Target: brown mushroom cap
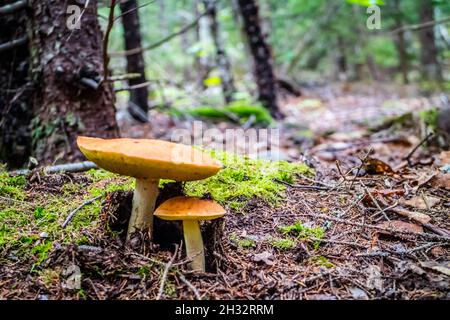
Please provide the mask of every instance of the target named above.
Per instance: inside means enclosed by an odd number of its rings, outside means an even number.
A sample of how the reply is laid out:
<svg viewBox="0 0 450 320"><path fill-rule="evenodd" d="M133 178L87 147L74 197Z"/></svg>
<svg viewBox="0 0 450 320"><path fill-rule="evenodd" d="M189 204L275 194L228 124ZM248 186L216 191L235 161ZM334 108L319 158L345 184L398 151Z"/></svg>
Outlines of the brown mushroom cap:
<svg viewBox="0 0 450 320"><path fill-rule="evenodd" d="M185 197L181 196L179 197L175 197L168 200L163 203L155 210L154 215L165 220L211 220L225 216L226 211L223 207L214 201L202 199L194 197Z"/></svg>
<svg viewBox="0 0 450 320"><path fill-rule="evenodd" d="M186 145L179 144L160 140L144 139L130 139L126 138L112 139L104 139L79 136L77 140L77 144L85 156L100 167L114 173L144 179L169 179L179 181L187 181L204 179L217 173L222 168L222 164L201 151Z"/></svg>

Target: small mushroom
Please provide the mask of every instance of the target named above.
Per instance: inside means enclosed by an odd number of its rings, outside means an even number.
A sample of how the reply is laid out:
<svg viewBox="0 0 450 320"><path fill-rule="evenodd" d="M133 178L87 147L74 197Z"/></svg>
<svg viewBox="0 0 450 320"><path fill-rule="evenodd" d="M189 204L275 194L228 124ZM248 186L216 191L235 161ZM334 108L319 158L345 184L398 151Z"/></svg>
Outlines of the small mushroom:
<svg viewBox="0 0 450 320"><path fill-rule="evenodd" d="M136 181L132 204L132 210L127 233L127 240L129 240L132 233L138 230L148 231L150 239L152 238L153 220L153 214L158 193L159 179L168 179L178 181L188 181L204 179L217 173L223 167L220 163L201 151L188 146L160 140L118 138L120 139L103 139L79 136L77 140L77 144L84 155L91 161L95 163L100 167L111 172L127 176L135 177Z"/></svg>
<svg viewBox="0 0 450 320"><path fill-rule="evenodd" d="M159 218L166 220L179 220L183 221L183 227L184 235L187 257L193 260L190 265L192 270L205 271L205 262L203 241L200 229L199 221L206 220L211 220L223 217L226 211L222 206L212 200L208 200L192 197L184 197L182 196L169 199L163 203L156 209L154 214Z"/></svg>

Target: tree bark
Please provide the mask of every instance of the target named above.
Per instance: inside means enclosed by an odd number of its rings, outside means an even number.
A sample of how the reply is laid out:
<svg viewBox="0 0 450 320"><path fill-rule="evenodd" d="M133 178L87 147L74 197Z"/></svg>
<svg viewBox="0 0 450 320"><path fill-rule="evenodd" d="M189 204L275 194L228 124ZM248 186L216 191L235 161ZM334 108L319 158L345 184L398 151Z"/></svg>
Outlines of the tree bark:
<svg viewBox="0 0 450 320"><path fill-rule="evenodd" d="M31 151L31 133L29 128L32 117L32 85L28 78L29 66L29 51L26 42L22 44L0 52L0 163L5 163L11 168L15 168L23 166L27 161ZM23 37L27 38L27 26L25 10L21 9L10 13L5 14L0 17L0 44L8 43L12 41ZM6 1L0 1L0 6L11 4L16 1L11 0Z"/></svg>
<svg viewBox="0 0 450 320"><path fill-rule="evenodd" d="M76 137L80 134L90 136L110 138L118 136L118 128L116 123L114 106L115 98L111 83L103 80L103 68L104 54L102 50L102 33L97 18L97 1L90 1L80 21L80 28L71 30L67 25L67 5L78 5L78 1L49 1L33 0L29 2L32 8L31 24L32 36L31 46L34 83L40 89L36 91L35 117L32 122L33 142L33 148L35 156L44 163L54 162L59 159L69 162L83 157L76 144Z"/></svg>
<svg viewBox="0 0 450 320"><path fill-rule="evenodd" d="M222 90L224 98L225 103L229 103L233 100L233 96L235 92L234 82L231 71L231 67L229 59L224 47L220 33L219 23L217 19L217 4L216 0L203 0L204 5L205 9L208 13L209 21L209 26L212 38L215 46L216 52L216 64L218 68L220 73Z"/></svg>
<svg viewBox="0 0 450 320"><path fill-rule="evenodd" d="M244 29L251 52L254 64L254 75L258 89L259 99L264 106L268 109L272 116L276 119L280 119L284 117L279 109L277 98L276 81L273 69L273 61L270 47L266 42L263 34L261 30L258 8L255 0L238 0L239 9L241 13L244 27Z"/></svg>
<svg viewBox="0 0 450 320"><path fill-rule="evenodd" d="M124 30L124 35L125 49L129 50L141 47L141 38L139 17L136 0L130 0L120 3L120 7L122 14L122 22ZM141 87L141 88L130 90L130 105L128 109L131 115L137 120L144 122L148 121L147 115L148 113L148 87ZM127 73L140 73L140 77L128 80L129 87L146 82L145 71L145 63L143 53L140 52L132 55L127 55Z"/></svg>
<svg viewBox="0 0 450 320"><path fill-rule="evenodd" d="M438 59L438 51L435 40L434 32L434 28L432 27L430 28L425 28L419 32L419 38L421 45L421 56L422 76L427 79L432 80L442 80L442 75L440 65ZM420 0L420 17L421 23L429 22L434 20L434 10L432 0Z"/></svg>

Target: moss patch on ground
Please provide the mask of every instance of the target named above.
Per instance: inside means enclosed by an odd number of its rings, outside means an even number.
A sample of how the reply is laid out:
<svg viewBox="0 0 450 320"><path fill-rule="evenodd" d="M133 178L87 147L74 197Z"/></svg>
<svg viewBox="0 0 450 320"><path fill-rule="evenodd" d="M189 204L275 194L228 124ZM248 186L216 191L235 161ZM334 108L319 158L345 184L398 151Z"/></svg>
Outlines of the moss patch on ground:
<svg viewBox="0 0 450 320"><path fill-rule="evenodd" d="M275 161L252 159L222 152L212 151L211 155L223 163L225 167L216 175L204 180L190 182L186 183L185 188L187 195L201 197L209 195L214 199L223 205L227 206L234 210L241 210L252 198L257 198L265 200L270 205L278 205L285 195L286 186L275 180L291 183L295 182L296 174L312 175L313 171L306 165L302 163L291 163L284 161Z"/></svg>
<svg viewBox="0 0 450 320"><path fill-rule="evenodd" d="M32 269L38 268L41 263L45 261L49 252L56 246L70 243L85 244L95 243L96 235L101 232L99 216L106 194L118 190L134 190L134 179L120 176L101 170L91 170L85 173L41 176L37 181L31 181L24 176L11 177L6 171L0 172L0 266L3 259L29 259L34 262ZM243 208L249 200L256 198L262 200L271 205L277 205L282 201L286 186L274 180L277 179L289 183L294 182L296 173L309 175L313 171L302 163L274 162L263 160L253 160L223 153L212 152L213 156L220 160L226 167L215 176L205 180L185 183L185 191L189 196L210 196L222 204L236 210ZM80 209L66 228L62 228L62 224L71 212L85 202L99 196L100 198ZM238 244L247 247L254 244L242 242Z"/></svg>

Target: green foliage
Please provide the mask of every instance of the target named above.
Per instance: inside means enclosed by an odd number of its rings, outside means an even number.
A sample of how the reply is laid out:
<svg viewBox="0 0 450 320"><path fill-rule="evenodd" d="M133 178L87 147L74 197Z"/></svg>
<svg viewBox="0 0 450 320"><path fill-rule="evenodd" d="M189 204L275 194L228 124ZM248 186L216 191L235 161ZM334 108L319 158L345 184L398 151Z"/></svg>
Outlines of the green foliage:
<svg viewBox="0 0 450 320"><path fill-rule="evenodd" d="M437 129L439 110L436 108L432 108L425 110L421 110L419 113L419 118L431 129L435 131Z"/></svg>
<svg viewBox="0 0 450 320"><path fill-rule="evenodd" d="M186 193L191 196L197 196L201 197L209 194L218 202L231 208L237 210L241 209L246 205L248 201L256 197L264 200L271 205L278 205L280 201L284 196L286 186L274 180L276 179L287 182L293 182L296 173L308 175L313 174L313 171L306 165L302 163L289 163L285 161L281 161L255 160L224 152L210 151L211 155L223 163L225 167L217 174L207 179L198 181L188 182L185 185Z"/></svg>
<svg viewBox="0 0 450 320"><path fill-rule="evenodd" d="M278 229L281 232L286 235L293 235L298 239L302 239L307 240L314 237L313 245L316 250L320 244L320 240L324 237L325 232L323 228L319 227L315 227L313 228L304 226L301 221L298 221L293 224L285 226L279 226Z"/></svg>
<svg viewBox="0 0 450 320"><path fill-rule="evenodd" d="M275 248L281 250L288 250L292 249L296 246L296 242L290 239L286 238L273 238L269 240L269 243Z"/></svg>
<svg viewBox="0 0 450 320"><path fill-rule="evenodd" d="M251 116L255 116L255 122L261 124L265 124L267 125L273 122L273 118L271 117L269 112L262 106L258 104L252 104L247 101L239 100L240 101L235 101L224 107L220 107L202 106L194 108L189 109L182 112L178 110L173 111L178 115L185 113L195 117L200 117L216 119L223 119L238 118L242 122L247 121Z"/></svg>
<svg viewBox="0 0 450 320"><path fill-rule="evenodd" d="M315 256L310 258L310 261L315 264L326 268L331 268L335 267L335 265L329 261L326 257L320 256Z"/></svg>
<svg viewBox="0 0 450 320"><path fill-rule="evenodd" d="M242 239L241 239L234 233L233 232L230 236L230 241L232 241L237 247L246 248L251 248L256 246L256 242L254 240L246 238Z"/></svg>
<svg viewBox="0 0 450 320"><path fill-rule="evenodd" d="M352 4L356 4L361 6L368 7L374 5L383 5L385 4L384 1L380 0L347 0L348 3Z"/></svg>

